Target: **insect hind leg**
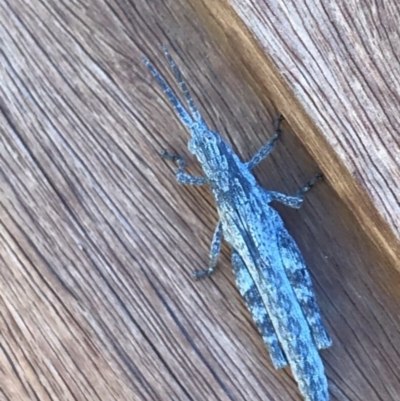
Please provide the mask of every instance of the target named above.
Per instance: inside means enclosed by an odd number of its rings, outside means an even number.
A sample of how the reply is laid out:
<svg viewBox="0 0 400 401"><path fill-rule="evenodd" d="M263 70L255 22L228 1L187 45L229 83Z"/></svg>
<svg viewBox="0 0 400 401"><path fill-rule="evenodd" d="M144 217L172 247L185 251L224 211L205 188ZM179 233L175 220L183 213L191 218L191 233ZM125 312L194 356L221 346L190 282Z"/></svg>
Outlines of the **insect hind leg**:
<svg viewBox="0 0 400 401"><path fill-rule="evenodd" d="M318 349L324 349L332 346L332 341L324 325L313 287L312 281L304 260L301 253L292 237L286 231L283 227L278 234L279 247L282 261L288 278L291 284L297 299L309 325L315 344Z"/></svg>
<svg viewBox="0 0 400 401"><path fill-rule="evenodd" d="M287 366L288 362L282 349L265 306L263 302L257 287L242 259L236 251L232 250L232 265L238 289L246 304L269 352L273 364L276 369L280 369Z"/></svg>

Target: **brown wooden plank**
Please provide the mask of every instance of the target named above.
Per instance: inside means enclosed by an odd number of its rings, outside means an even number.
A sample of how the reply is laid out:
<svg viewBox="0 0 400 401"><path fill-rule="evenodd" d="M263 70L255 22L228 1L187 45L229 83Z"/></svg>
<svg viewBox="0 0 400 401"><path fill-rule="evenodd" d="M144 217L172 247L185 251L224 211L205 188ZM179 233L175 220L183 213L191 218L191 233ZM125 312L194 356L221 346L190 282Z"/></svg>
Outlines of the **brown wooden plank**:
<svg viewBox="0 0 400 401"><path fill-rule="evenodd" d="M388 254L396 268L400 269L400 137L399 133L400 85L400 64L397 50L400 44L400 33L397 18L400 11L398 2L381 3L337 0L333 2L328 0L300 2L294 0L268 1L227 0L221 1L192 1L220 38L234 47L245 65L244 70L251 75L255 85L277 103L293 129L315 159L338 194L354 212L363 229L382 250Z"/></svg>
<svg viewBox="0 0 400 401"><path fill-rule="evenodd" d="M219 270L212 279L195 283L191 278L192 271L206 266L210 241L216 220L214 204L207 188L184 188L173 181L173 168L160 160L158 154L165 147L190 157L186 147L188 135L139 58L145 53L171 81L160 46L167 43L189 81L195 97L210 124L220 130L243 158L248 158L271 136L271 124L281 108L273 104L246 75L241 53L203 24L205 19L186 2L102 0L76 2L7 0L0 3L0 181L0 400L284 400L301 400L289 370L275 371L235 287L229 264L229 250L224 248ZM278 207L309 263L323 314L335 345L322 353L333 400L397 400L400 393L399 367L400 359L399 273L390 268L391 260L371 243L349 210L326 181L313 189L300 212ZM283 125L284 134L273 155L256 170L257 178L268 188L292 193L319 169L287 123ZM188 170L199 174L199 167L191 160Z"/></svg>

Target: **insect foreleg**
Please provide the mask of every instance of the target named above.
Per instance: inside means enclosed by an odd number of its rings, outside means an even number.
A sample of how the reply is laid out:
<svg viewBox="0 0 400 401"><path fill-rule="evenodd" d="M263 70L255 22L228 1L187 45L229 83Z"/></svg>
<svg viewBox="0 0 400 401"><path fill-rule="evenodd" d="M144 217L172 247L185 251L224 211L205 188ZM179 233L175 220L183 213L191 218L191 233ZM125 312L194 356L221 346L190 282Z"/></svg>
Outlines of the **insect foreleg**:
<svg viewBox="0 0 400 401"><path fill-rule="evenodd" d="M172 161L178 163L178 169L176 173L176 180L180 183L190 185L194 185L199 186L204 185L208 183L207 177L195 176L191 175L183 172L186 165L186 161L179 156L173 155L164 150L161 157Z"/></svg>
<svg viewBox="0 0 400 401"><path fill-rule="evenodd" d="M232 253L232 264L237 286L241 295L245 301L247 307L250 312L257 327L267 347L272 361L275 368L278 369L285 367L288 363L279 342L266 308L263 302L258 289L243 261L239 254L233 250Z"/></svg>
<svg viewBox="0 0 400 401"><path fill-rule="evenodd" d="M259 150L251 159L247 164L248 169L251 170L270 154L274 148L275 143L281 134L280 125L283 120L283 116L281 115L275 120L274 125L274 134L270 140L264 145Z"/></svg>
<svg viewBox="0 0 400 401"><path fill-rule="evenodd" d="M199 270L194 273L194 278L198 279L206 276L210 276L214 271L216 267L218 259L221 249L222 238L223 234L222 229L222 224L220 220L217 224L213 237L211 245L210 254L210 258L209 267L205 270Z"/></svg>

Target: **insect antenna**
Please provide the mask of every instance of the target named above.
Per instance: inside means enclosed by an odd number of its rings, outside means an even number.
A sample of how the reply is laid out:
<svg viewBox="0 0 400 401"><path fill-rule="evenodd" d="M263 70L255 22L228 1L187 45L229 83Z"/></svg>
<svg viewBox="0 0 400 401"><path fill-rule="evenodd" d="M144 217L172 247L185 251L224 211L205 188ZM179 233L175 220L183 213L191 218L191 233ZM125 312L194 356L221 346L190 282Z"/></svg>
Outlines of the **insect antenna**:
<svg viewBox="0 0 400 401"><path fill-rule="evenodd" d="M142 56L142 60L143 62L149 70L171 102L176 112L183 123L190 128L193 124L193 120L189 114L183 106L176 95L170 87L166 82L162 76L149 60L146 57Z"/></svg>
<svg viewBox="0 0 400 401"><path fill-rule="evenodd" d="M167 47L164 44L163 49L166 57L172 69L176 79L184 95L190 110L192 116L196 122L203 122L201 115L196 105L184 80L180 70L173 59L169 52Z"/></svg>

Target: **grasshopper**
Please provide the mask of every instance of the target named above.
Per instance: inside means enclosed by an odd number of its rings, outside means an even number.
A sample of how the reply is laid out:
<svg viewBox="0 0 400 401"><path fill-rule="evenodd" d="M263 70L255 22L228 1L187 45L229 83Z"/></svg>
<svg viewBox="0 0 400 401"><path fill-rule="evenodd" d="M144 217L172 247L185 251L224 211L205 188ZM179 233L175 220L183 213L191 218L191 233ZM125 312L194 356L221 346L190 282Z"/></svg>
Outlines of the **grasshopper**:
<svg viewBox="0 0 400 401"><path fill-rule="evenodd" d="M189 113L165 80L146 57L141 58L171 102L180 119L188 129L191 135L188 145L189 150L201 164L205 176L193 176L184 172L186 161L182 158L164 151L163 157L177 163L176 179L180 184L195 185L209 185L216 202L219 218L212 240L209 267L205 270L195 272L195 278L211 275L216 267L223 238L232 248L232 264L237 285L269 351L272 362L276 370L289 364L300 391L306 401L329 401L328 386L323 364L318 350L331 346L332 342L324 326L316 299L309 273L302 255L294 240L286 229L277 211L269 205L276 201L293 208L298 208L303 204L304 195L322 175L317 175L293 196L266 190L259 185L251 171L270 154L281 132L280 127L282 115L275 121L273 137L248 162L243 162L217 132L209 129L193 100L180 71L165 46L164 53L188 105Z"/></svg>

